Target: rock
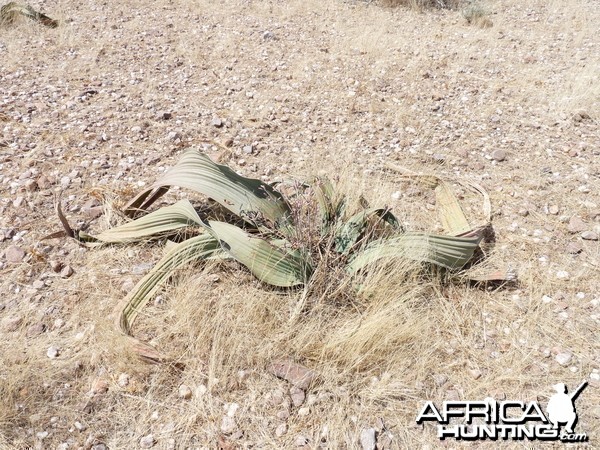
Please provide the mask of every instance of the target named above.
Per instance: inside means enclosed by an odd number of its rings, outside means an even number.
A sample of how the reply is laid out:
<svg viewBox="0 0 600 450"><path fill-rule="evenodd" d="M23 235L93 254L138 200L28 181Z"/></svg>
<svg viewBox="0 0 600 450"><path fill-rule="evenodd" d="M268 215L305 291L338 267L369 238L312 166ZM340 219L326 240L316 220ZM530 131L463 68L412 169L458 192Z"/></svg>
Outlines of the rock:
<svg viewBox="0 0 600 450"><path fill-rule="evenodd" d="M376 430L373 428L366 428L361 431L360 436L360 443L362 450L376 450Z"/></svg>
<svg viewBox="0 0 600 450"><path fill-rule="evenodd" d="M47 431L44 431L36 433L36 437L40 440L42 440L46 438L49 434L49 432Z"/></svg>
<svg viewBox="0 0 600 450"><path fill-rule="evenodd" d="M19 207L23 206L25 200L23 196L18 196L13 202L13 206L16 208L21 208Z"/></svg>
<svg viewBox="0 0 600 450"><path fill-rule="evenodd" d="M470 369L469 372L472 377L476 380L480 378L482 376L482 372L478 369Z"/></svg>
<svg viewBox="0 0 600 450"><path fill-rule="evenodd" d="M277 418L282 420L286 420L290 417L290 413L289 408L286 407L281 410L277 412L276 416Z"/></svg>
<svg viewBox="0 0 600 450"><path fill-rule="evenodd" d="M120 387L124 388L128 386L130 381L130 376L126 373L121 373L118 378L117 383Z"/></svg>
<svg viewBox="0 0 600 450"><path fill-rule="evenodd" d="M295 444L298 447L303 447L308 445L309 443L309 438L302 435L299 435L296 437Z"/></svg>
<svg viewBox="0 0 600 450"><path fill-rule="evenodd" d="M77 421L73 423L75 424L74 425L77 430L81 432L85 431L88 428L85 425L78 421Z"/></svg>
<svg viewBox="0 0 600 450"><path fill-rule="evenodd" d="M571 362L572 358L573 355L569 352L560 352L562 353L558 353L555 357L555 360L562 366L566 366Z"/></svg>
<svg viewBox="0 0 600 450"><path fill-rule="evenodd" d="M493 160L500 162L505 160L507 155L505 151L501 149L497 149L492 152L491 155L490 155Z"/></svg>
<svg viewBox="0 0 600 450"><path fill-rule="evenodd" d="M52 346L48 348L46 353L48 358L53 359L57 358L60 354L60 350L59 348L55 346Z"/></svg>
<svg viewBox="0 0 600 450"><path fill-rule="evenodd" d="M580 218L576 216L573 216L569 221L569 223L567 228L569 232L574 233L580 233L586 231L588 228L587 224Z"/></svg>
<svg viewBox="0 0 600 450"><path fill-rule="evenodd" d="M298 410L298 414L300 417L304 417L309 415L310 414L310 410L309 407L303 407Z"/></svg>
<svg viewBox="0 0 600 450"><path fill-rule="evenodd" d="M179 387L179 389L178 394L180 398L187 400L191 399L192 397L192 390L187 385L183 384Z"/></svg>
<svg viewBox="0 0 600 450"><path fill-rule="evenodd" d="M223 417L221 425L221 431L225 434L229 434L233 433L236 429L237 425L234 418L227 415Z"/></svg>
<svg viewBox="0 0 600 450"><path fill-rule="evenodd" d="M37 180L37 186L42 190L50 188L52 186L53 182L48 178L44 175L41 175Z"/></svg>
<svg viewBox="0 0 600 450"><path fill-rule="evenodd" d="M570 276L569 272L562 270L558 271L557 270L556 277L558 279L567 280L571 277Z"/></svg>
<svg viewBox="0 0 600 450"><path fill-rule="evenodd" d="M556 205L550 205L548 209L548 213L553 215L557 215L559 212L559 207Z"/></svg>
<svg viewBox="0 0 600 450"><path fill-rule="evenodd" d="M305 367L290 360L275 360L269 367L269 371L275 376L286 380L299 389L306 390L317 377L317 373Z"/></svg>
<svg viewBox="0 0 600 450"><path fill-rule="evenodd" d="M97 443L91 447L91 450L108 450L108 447L103 443Z"/></svg>
<svg viewBox="0 0 600 450"><path fill-rule="evenodd" d="M448 378L446 375L442 374L434 374L433 377L434 382L437 386L441 386L447 382Z"/></svg>
<svg viewBox="0 0 600 450"><path fill-rule="evenodd" d="M140 447L144 449L148 449L153 447L154 446L156 441L155 442L154 435L150 434L146 436L145 436L140 439Z"/></svg>
<svg viewBox="0 0 600 450"><path fill-rule="evenodd" d="M23 317L19 315L15 315L17 316L10 316L3 319L2 322L3 328L7 331L12 332L17 330L23 322Z"/></svg>
<svg viewBox="0 0 600 450"><path fill-rule="evenodd" d="M263 40L271 40L275 39L275 35L270 31L264 31L262 35Z"/></svg>
<svg viewBox="0 0 600 450"><path fill-rule="evenodd" d="M276 428L275 433L277 437L280 437L286 434L288 429L288 428L287 424L283 423L284 424L281 424Z"/></svg>
<svg viewBox="0 0 600 450"><path fill-rule="evenodd" d="M290 390L290 395L293 403L295 407L299 407L300 406L304 403L305 397L305 392L301 389L300 389L295 386L293 386Z"/></svg>
<svg viewBox="0 0 600 450"><path fill-rule="evenodd" d="M90 393L93 395L98 395L103 394L107 392L109 388L109 385L107 380L101 377L97 378L93 381L92 386Z"/></svg>
<svg viewBox="0 0 600 450"><path fill-rule="evenodd" d="M585 240L597 241L599 239L598 234L593 231L585 231L581 233L581 238Z"/></svg>
<svg viewBox="0 0 600 450"><path fill-rule="evenodd" d="M168 133L167 138L172 141L174 141L181 140L181 135L180 133L175 131L172 131Z"/></svg>
<svg viewBox="0 0 600 450"><path fill-rule="evenodd" d="M66 188L70 185L71 181L71 179L67 176L63 176L62 178L61 176L60 183L62 188Z"/></svg>
<svg viewBox="0 0 600 450"><path fill-rule="evenodd" d="M134 126L131 128L131 132L134 133L138 134L142 132L142 127L140 126Z"/></svg>
<svg viewBox="0 0 600 450"><path fill-rule="evenodd" d="M217 128L221 128L223 126L223 122L220 118L216 117L218 118L213 118L211 122L211 125Z"/></svg>
<svg viewBox="0 0 600 450"><path fill-rule="evenodd" d="M41 322L39 322L27 328L26 337L31 338L38 336L45 332L47 328L45 324Z"/></svg>
<svg viewBox="0 0 600 450"><path fill-rule="evenodd" d="M127 278L123 283L121 287L121 291L125 293L130 293L128 292L132 291L135 286L133 279L129 278Z"/></svg>
<svg viewBox="0 0 600 450"><path fill-rule="evenodd" d="M172 117L172 113L170 112L160 112L158 116L159 120L170 120Z"/></svg>
<svg viewBox="0 0 600 450"><path fill-rule="evenodd" d="M25 188L28 192L32 192L36 190L38 186L37 182L34 180L30 179L25 182Z"/></svg>
<svg viewBox="0 0 600 450"><path fill-rule="evenodd" d="M49 264L53 272L58 273L62 270L63 266L63 263L59 261L55 260L51 260L50 259Z"/></svg>
<svg viewBox="0 0 600 450"><path fill-rule="evenodd" d="M252 145L244 145L242 151L246 154L252 154L254 150Z"/></svg>
<svg viewBox="0 0 600 450"><path fill-rule="evenodd" d="M583 249L582 245L576 242L571 242L567 245L566 250L566 252L570 254L577 254L583 251Z"/></svg>
<svg viewBox="0 0 600 450"><path fill-rule="evenodd" d="M63 278L68 278L72 276L74 272L73 268L69 265L67 265L62 268L60 272L60 276Z"/></svg>
<svg viewBox="0 0 600 450"><path fill-rule="evenodd" d="M21 247L15 245L11 245L5 250L4 254L6 259L8 263L16 264L22 262L25 257L26 253Z"/></svg>
<svg viewBox="0 0 600 450"><path fill-rule="evenodd" d="M41 289L45 287L45 284L43 280L35 280L32 285L33 288L36 289Z"/></svg>

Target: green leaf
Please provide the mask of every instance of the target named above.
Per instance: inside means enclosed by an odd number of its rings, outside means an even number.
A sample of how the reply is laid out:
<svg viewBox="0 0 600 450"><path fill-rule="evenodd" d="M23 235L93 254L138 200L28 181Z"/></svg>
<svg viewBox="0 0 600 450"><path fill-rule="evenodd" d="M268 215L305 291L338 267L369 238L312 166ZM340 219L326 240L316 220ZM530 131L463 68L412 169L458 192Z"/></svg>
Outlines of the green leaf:
<svg viewBox="0 0 600 450"><path fill-rule="evenodd" d="M380 218L383 222L387 223L397 230L400 226L396 218L388 209L382 208L372 208L359 212L353 216L347 221L336 231L334 241L336 251L343 254L348 254L352 248L359 240L372 219L376 217Z"/></svg>
<svg viewBox="0 0 600 450"><path fill-rule="evenodd" d="M291 252L283 250L281 240L277 241L276 246L261 238L252 236L243 230L231 224L215 221L209 221L209 231L219 240L224 251L245 266L260 280L268 284L281 287L289 287L304 284L312 269L307 259L302 257L298 252Z"/></svg>
<svg viewBox="0 0 600 450"><path fill-rule="evenodd" d="M421 233L406 233L395 237L376 241L369 245L350 262L348 269L351 273L355 273L368 265L381 259L405 258L417 261L430 263L450 269L460 269L471 260L482 238L482 234L472 237L458 237Z"/></svg>
<svg viewBox="0 0 600 450"><path fill-rule="evenodd" d="M181 228L202 225L202 221L191 204L188 200L182 200L168 207L164 207L145 216L122 225L105 231L99 234L94 236L81 232L79 234L79 239L83 241L88 242L92 245L99 245L109 243L126 243L140 241L150 237L174 231Z"/></svg>
<svg viewBox="0 0 600 450"><path fill-rule="evenodd" d="M171 186L186 188L210 197L235 214L247 221L259 225L265 220L275 224L287 221L289 217L289 206L281 194L268 185L259 180L244 177L236 173L227 166L216 164L206 155L194 149L190 149L184 153L180 160L152 185L129 202L126 208L126 214L133 215L140 209L145 210Z"/></svg>
<svg viewBox="0 0 600 450"><path fill-rule="evenodd" d="M172 247L154 267L136 285L119 307L118 326L125 334L129 334L132 325L140 310L159 289L165 281L169 279L175 270L192 261L218 257L223 256L220 243L208 232L184 241Z"/></svg>
<svg viewBox="0 0 600 450"><path fill-rule="evenodd" d="M345 196L341 195L337 196L331 181L326 177L316 177L310 184L315 192L322 218L323 226L322 233L324 234L328 232L331 227L343 213L345 202Z"/></svg>

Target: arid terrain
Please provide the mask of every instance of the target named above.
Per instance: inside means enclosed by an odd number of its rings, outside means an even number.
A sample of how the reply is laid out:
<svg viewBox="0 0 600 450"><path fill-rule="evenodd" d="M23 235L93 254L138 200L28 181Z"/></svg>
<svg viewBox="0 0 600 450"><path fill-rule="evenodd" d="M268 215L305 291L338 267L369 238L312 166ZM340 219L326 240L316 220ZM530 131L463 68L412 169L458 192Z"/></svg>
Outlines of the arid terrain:
<svg viewBox="0 0 600 450"><path fill-rule="evenodd" d="M464 11L399 7L359 1L192 0L75 2L59 0L30 3L60 23L54 30L24 19L0 30L0 449L362 448L557 447L559 443L439 441L433 424L417 425L414 420L425 401L496 399L547 403L556 383L565 383L571 390L587 379L589 384L577 399L577 432L588 434L590 449L600 444L600 2L594 0L483 0L478 4L486 20L468 23ZM113 325L115 306L163 254L156 244L88 248L67 237L42 239L62 229L54 207L59 197L70 225L96 233L125 220L119 208L168 169L187 147L195 147L246 176L274 182L328 175L352 196L391 207L406 228L420 230L439 230L431 192L400 180L392 165L456 180L475 181L490 193L495 244L486 246L486 269L516 271L518 282L496 284L383 282L372 300L349 305L319 300L299 307L297 293L266 288L234 263L196 265L182 271L145 309L133 333L168 353L179 364L146 364L127 351ZM281 357L303 365L318 374L310 386L298 387L273 375L270 364ZM470 215L481 217L480 203L455 186ZM160 202L200 197L175 188Z"/></svg>

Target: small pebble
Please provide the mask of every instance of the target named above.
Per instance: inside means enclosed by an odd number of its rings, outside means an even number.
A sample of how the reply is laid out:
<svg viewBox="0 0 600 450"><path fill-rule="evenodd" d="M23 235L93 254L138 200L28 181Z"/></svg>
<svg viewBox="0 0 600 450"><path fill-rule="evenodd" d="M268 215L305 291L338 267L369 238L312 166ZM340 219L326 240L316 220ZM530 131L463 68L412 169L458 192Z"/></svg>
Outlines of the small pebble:
<svg viewBox="0 0 600 450"><path fill-rule="evenodd" d="M277 437L280 437L286 434L288 429L288 428L287 424L283 423L284 424L281 424L276 428L275 433Z"/></svg>
<svg viewBox="0 0 600 450"><path fill-rule="evenodd" d="M191 399L192 397L192 390L187 385L183 384L179 387L179 391L178 393L180 398L187 400Z"/></svg>
<svg viewBox="0 0 600 450"><path fill-rule="evenodd" d="M581 238L585 240L596 241L599 239L598 234L592 231L585 231L581 233Z"/></svg>
<svg viewBox="0 0 600 450"><path fill-rule="evenodd" d="M146 436L145 436L140 439L140 447L144 449L148 449L153 447L154 446L156 441L155 442L154 435L150 434Z"/></svg>
<svg viewBox="0 0 600 450"><path fill-rule="evenodd" d="M506 152L506 151L499 149L495 150L491 153L491 158L496 161L500 162L505 160L507 155Z"/></svg>
<svg viewBox="0 0 600 450"><path fill-rule="evenodd" d="M362 450L376 450L376 430L373 428L366 428L361 431L360 438L360 442Z"/></svg>
<svg viewBox="0 0 600 450"><path fill-rule="evenodd" d="M569 352L560 352L562 353L558 353L555 357L555 360L562 366L567 366L570 362L572 358L572 354Z"/></svg>
<svg viewBox="0 0 600 450"><path fill-rule="evenodd" d="M48 348L46 353L48 358L53 359L57 358L58 357L60 353L60 349L58 347L52 346Z"/></svg>

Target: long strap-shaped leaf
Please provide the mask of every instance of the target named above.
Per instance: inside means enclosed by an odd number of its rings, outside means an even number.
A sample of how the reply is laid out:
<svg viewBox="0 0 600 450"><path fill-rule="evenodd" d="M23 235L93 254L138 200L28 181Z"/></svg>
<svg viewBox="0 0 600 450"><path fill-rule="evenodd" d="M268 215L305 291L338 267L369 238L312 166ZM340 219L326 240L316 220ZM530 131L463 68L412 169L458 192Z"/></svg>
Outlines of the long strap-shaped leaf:
<svg viewBox="0 0 600 450"><path fill-rule="evenodd" d="M368 246L350 262L348 269L351 273L355 273L367 265L384 258L406 258L417 261L427 262L450 269L460 269L471 259L483 236L465 237L456 237L422 233L406 233L399 236L374 242Z"/></svg>
<svg viewBox="0 0 600 450"><path fill-rule="evenodd" d="M162 208L147 215L117 227L105 231L99 234L94 236L81 232L79 234L79 239L87 242L91 245L100 245L106 243L125 243L134 242L146 239L149 237L173 231L185 227L203 225L202 221L191 204L188 200L181 200L173 205Z"/></svg>
<svg viewBox="0 0 600 450"><path fill-rule="evenodd" d="M273 223L281 222L289 216L289 206L281 194L262 181L241 176L226 166L214 163L208 156L194 149L190 149L184 153L180 160L149 188L130 201L126 208L126 214L133 215L140 209L145 210L153 202L167 191L170 186L178 186L196 191L213 199L235 214L251 222L259 223L263 218Z"/></svg>
<svg viewBox="0 0 600 450"><path fill-rule="evenodd" d="M335 190L330 180L326 177L315 177L310 184L314 190L316 198L318 202L320 211L322 218L322 234L328 233L330 227L331 227L342 214L345 206L345 196L341 195L337 195Z"/></svg>
<svg viewBox="0 0 600 450"><path fill-rule="evenodd" d="M140 310L172 274L175 270L192 261L217 257L222 254L220 243L209 232L184 241L172 247L155 266L152 270L143 277L117 308L118 316L117 322L118 326L125 334L129 334L132 325Z"/></svg>
<svg viewBox="0 0 600 450"><path fill-rule="evenodd" d="M452 188L446 181L435 175L418 174L410 170L391 163L386 163L387 167L402 174L403 178L415 180L425 187L431 189L435 189L437 207L440 219L445 230L450 234L454 236L459 236L478 228L471 226ZM480 226L485 226L489 225L491 218L491 208L488 194L482 187L474 183L470 182L456 181L460 184L482 195L483 199L483 211L486 222Z"/></svg>
<svg viewBox="0 0 600 450"><path fill-rule="evenodd" d="M284 251L280 246L274 245L261 238L254 237L238 227L224 222L209 221L209 230L220 242L226 253L244 265L260 280L273 286L288 287L299 285L305 283L307 278L310 274L311 268L307 260L297 253Z"/></svg>
<svg viewBox="0 0 600 450"><path fill-rule="evenodd" d="M373 208L359 212L354 215L339 228L335 234L335 247L336 251L343 254L347 254L361 237L370 220L375 217L379 217L383 221L389 224L396 230L400 228L399 223L394 215L388 209L382 208Z"/></svg>

